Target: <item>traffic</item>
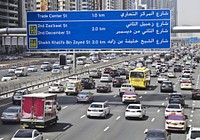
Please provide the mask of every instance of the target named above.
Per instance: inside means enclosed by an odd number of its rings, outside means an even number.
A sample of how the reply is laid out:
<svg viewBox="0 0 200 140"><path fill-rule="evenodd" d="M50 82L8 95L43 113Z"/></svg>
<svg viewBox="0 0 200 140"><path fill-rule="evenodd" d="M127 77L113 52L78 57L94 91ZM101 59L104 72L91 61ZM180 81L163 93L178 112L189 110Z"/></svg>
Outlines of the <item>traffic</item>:
<svg viewBox="0 0 200 140"><path fill-rule="evenodd" d="M124 62L99 69L93 68L86 73L70 77L64 80L53 81L48 85L33 89L18 90L11 96L0 99L1 104L0 108L1 122L0 127L4 128L0 133L0 139L7 140L24 139L28 138L46 140L60 140L69 139L76 140L80 139L87 140L91 139L96 140L108 139L123 140L121 139L148 140L160 139L167 140L191 140L200 138L200 126L199 121L200 101L196 99L200 97L200 88L199 45L187 45L189 46L175 47L168 52L156 53L141 56ZM46 61L39 65L32 65L25 67L12 67L6 70L1 70L2 76L1 83L8 83L12 81L24 79L32 77L44 75L47 73L50 75L63 74L59 71L69 71L56 62L54 63ZM90 58L80 57L77 60L77 64L83 69L96 63L105 63L105 60L122 59L128 55L124 53L118 54L104 54L100 58L88 57ZM11 74L16 77L4 80L6 74ZM137 54L128 54L131 55L139 55Z"/></svg>

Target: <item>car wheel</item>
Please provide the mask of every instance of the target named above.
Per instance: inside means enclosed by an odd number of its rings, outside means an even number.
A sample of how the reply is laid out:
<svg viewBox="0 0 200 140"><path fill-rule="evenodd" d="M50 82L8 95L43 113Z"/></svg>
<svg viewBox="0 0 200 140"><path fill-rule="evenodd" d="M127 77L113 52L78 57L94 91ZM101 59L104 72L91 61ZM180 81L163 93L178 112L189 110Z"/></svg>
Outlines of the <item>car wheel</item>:
<svg viewBox="0 0 200 140"><path fill-rule="evenodd" d="M129 117L125 117L126 120L129 120Z"/></svg>

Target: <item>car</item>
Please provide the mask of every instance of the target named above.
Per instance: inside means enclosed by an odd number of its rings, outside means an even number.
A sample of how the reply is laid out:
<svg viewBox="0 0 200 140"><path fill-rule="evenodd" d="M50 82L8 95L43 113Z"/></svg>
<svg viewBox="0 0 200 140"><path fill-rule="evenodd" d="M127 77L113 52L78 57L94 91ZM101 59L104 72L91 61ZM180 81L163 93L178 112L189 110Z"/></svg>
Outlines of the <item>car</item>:
<svg viewBox="0 0 200 140"><path fill-rule="evenodd" d="M22 89L24 90L19 90L15 91L12 97L12 102L14 105L17 104L21 104L22 97L23 95L32 94L30 93L32 92L27 89Z"/></svg>
<svg viewBox="0 0 200 140"><path fill-rule="evenodd" d="M60 67L53 67L53 69L51 71L52 74L60 74L62 72Z"/></svg>
<svg viewBox="0 0 200 140"><path fill-rule="evenodd" d="M10 122L11 123L15 122L18 123L20 122L21 111L21 107L19 106L11 106L7 108L2 112L1 116L1 120L3 124Z"/></svg>
<svg viewBox="0 0 200 140"><path fill-rule="evenodd" d="M180 87L180 89L191 89L189 90L193 89L193 85L191 81L192 80L181 80Z"/></svg>
<svg viewBox="0 0 200 140"><path fill-rule="evenodd" d="M146 131L145 132L146 135L145 140L171 140L171 134L165 130L161 129L151 129Z"/></svg>
<svg viewBox="0 0 200 140"><path fill-rule="evenodd" d="M163 92L168 92L172 93L174 91L173 84L171 81L163 81L160 86L160 91Z"/></svg>
<svg viewBox="0 0 200 140"><path fill-rule="evenodd" d="M106 93L111 92L111 85L109 84L99 84L97 87L97 91L96 89L97 93L102 92L108 92Z"/></svg>
<svg viewBox="0 0 200 140"><path fill-rule="evenodd" d="M17 79L17 76L15 74L9 73L7 74L5 74L1 79L2 83L3 82L9 81Z"/></svg>
<svg viewBox="0 0 200 140"><path fill-rule="evenodd" d="M93 102L94 98L94 94L88 91L81 91L81 93L80 91L76 97L77 104L79 102Z"/></svg>
<svg viewBox="0 0 200 140"><path fill-rule="evenodd" d="M185 73L181 75L180 78L179 82L181 83L183 80L187 80L192 81L192 75L188 74L189 73Z"/></svg>
<svg viewBox="0 0 200 140"><path fill-rule="evenodd" d="M112 82L113 87L121 87L122 84L126 82L126 79L125 79L121 77L115 77Z"/></svg>
<svg viewBox="0 0 200 140"><path fill-rule="evenodd" d="M50 65L46 65L41 68L44 72L52 71L52 66Z"/></svg>
<svg viewBox="0 0 200 140"><path fill-rule="evenodd" d="M94 78L100 78L101 76L101 71L97 69L92 69L94 70L90 70L89 73L89 77Z"/></svg>
<svg viewBox="0 0 200 140"><path fill-rule="evenodd" d="M65 90L65 86L60 82L52 82L49 86L48 92L50 93L54 93L58 92L58 93L66 91Z"/></svg>
<svg viewBox="0 0 200 140"><path fill-rule="evenodd" d="M43 140L43 134L42 133L35 129L18 129L12 137L11 140Z"/></svg>
<svg viewBox="0 0 200 140"><path fill-rule="evenodd" d="M102 74L100 80L100 82L112 82L112 78L110 74Z"/></svg>
<svg viewBox="0 0 200 140"><path fill-rule="evenodd" d="M17 68L17 66L12 66L8 69L8 73L15 73L15 71Z"/></svg>
<svg viewBox="0 0 200 140"><path fill-rule="evenodd" d="M135 93L135 87L134 87L129 83L123 83L120 88L119 90L119 94L121 98L122 97L124 93L124 92L129 91L134 91Z"/></svg>
<svg viewBox="0 0 200 140"><path fill-rule="evenodd" d="M200 89L194 89L190 92L192 92L192 99L200 99Z"/></svg>
<svg viewBox="0 0 200 140"><path fill-rule="evenodd" d="M181 64L178 64L174 65L174 72L182 72L182 65Z"/></svg>
<svg viewBox="0 0 200 140"><path fill-rule="evenodd" d="M168 70L167 75L169 78L176 78L176 75L174 71L170 70Z"/></svg>
<svg viewBox="0 0 200 140"><path fill-rule="evenodd" d="M161 82L169 80L168 76L166 75L168 74L162 73L161 72L157 79L158 83L163 83Z"/></svg>
<svg viewBox="0 0 200 140"><path fill-rule="evenodd" d="M155 70L151 70L150 76L153 77L157 77L158 76L158 72Z"/></svg>
<svg viewBox="0 0 200 140"><path fill-rule="evenodd" d="M168 98L169 104L175 103L176 104L181 104L183 107L185 104L185 96L181 93L170 93Z"/></svg>
<svg viewBox="0 0 200 140"><path fill-rule="evenodd" d="M138 95L134 92L136 91L128 91L124 92L124 94L122 96L122 103L123 103L130 102L128 103L133 102L138 102L139 100L138 99Z"/></svg>
<svg viewBox="0 0 200 140"><path fill-rule="evenodd" d="M200 127L190 127L188 132L186 136L186 140L196 140L200 139Z"/></svg>
<svg viewBox="0 0 200 140"><path fill-rule="evenodd" d="M42 70L46 67L51 67L52 69L52 66L50 62L43 62L41 65L41 70Z"/></svg>
<svg viewBox="0 0 200 140"><path fill-rule="evenodd" d="M87 110L87 114L86 112L88 118L93 117L99 117L108 118L106 117L110 114L110 110L111 110L107 102L95 102L91 103Z"/></svg>
<svg viewBox="0 0 200 140"><path fill-rule="evenodd" d="M95 81L91 78L83 78L82 77L81 82L83 89L94 89L95 87Z"/></svg>
<svg viewBox="0 0 200 140"><path fill-rule="evenodd" d="M172 114L168 115L165 121L165 130L176 131L183 131L185 132L187 130L188 126L188 119L186 115L180 114Z"/></svg>
<svg viewBox="0 0 200 140"><path fill-rule="evenodd" d="M133 118L137 118L144 119L146 115L146 111L145 107L141 104L130 104L126 107L125 114L125 119Z"/></svg>
<svg viewBox="0 0 200 140"><path fill-rule="evenodd" d="M165 117L166 117L171 114L184 114L184 109L181 104L173 104L175 103L171 104L171 103L167 105L165 109Z"/></svg>
<svg viewBox="0 0 200 140"><path fill-rule="evenodd" d="M81 78L77 76L70 76L70 78L69 76L67 80L66 78L66 82L74 81L75 80L81 82Z"/></svg>
<svg viewBox="0 0 200 140"><path fill-rule="evenodd" d="M32 65L28 67L28 72L37 72L37 67L33 65Z"/></svg>

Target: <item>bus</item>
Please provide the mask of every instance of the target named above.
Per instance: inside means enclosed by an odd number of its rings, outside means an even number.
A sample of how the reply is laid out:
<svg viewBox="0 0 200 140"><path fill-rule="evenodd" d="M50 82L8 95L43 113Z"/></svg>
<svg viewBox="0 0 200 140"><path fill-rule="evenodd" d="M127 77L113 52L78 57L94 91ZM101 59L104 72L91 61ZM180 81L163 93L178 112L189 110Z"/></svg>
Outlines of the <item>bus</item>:
<svg viewBox="0 0 200 140"><path fill-rule="evenodd" d="M143 88L145 89L150 86L150 79L151 81L150 74L150 69L149 69L145 67L141 67L139 68L135 68L135 69L130 71L129 74L129 80L130 84L136 88Z"/></svg>

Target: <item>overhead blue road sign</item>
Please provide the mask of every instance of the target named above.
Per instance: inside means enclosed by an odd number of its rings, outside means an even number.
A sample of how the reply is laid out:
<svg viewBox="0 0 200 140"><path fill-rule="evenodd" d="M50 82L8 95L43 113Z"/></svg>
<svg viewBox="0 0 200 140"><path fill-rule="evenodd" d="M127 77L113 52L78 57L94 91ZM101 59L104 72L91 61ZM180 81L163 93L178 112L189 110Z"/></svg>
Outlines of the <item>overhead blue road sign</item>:
<svg viewBox="0 0 200 140"><path fill-rule="evenodd" d="M29 50L55 50L78 49L132 49L139 48L137 49L146 48L150 49L153 48L170 48L170 34L171 30L170 25L170 10L124 10L122 11L61 11L53 12L27 12L27 42Z"/></svg>

